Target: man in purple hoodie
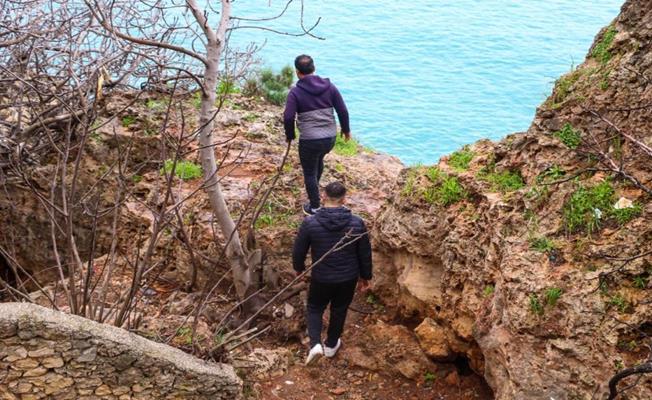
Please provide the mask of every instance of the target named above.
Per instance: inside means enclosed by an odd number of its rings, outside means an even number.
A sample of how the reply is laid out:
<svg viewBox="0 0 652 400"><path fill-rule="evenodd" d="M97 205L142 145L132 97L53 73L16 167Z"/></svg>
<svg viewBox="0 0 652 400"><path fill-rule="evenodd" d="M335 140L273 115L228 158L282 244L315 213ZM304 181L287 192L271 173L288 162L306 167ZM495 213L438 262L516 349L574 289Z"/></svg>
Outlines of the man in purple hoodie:
<svg viewBox="0 0 652 400"><path fill-rule="evenodd" d="M295 86L289 92L284 113L284 123L286 138L289 143L295 139L295 120L300 134L299 147L299 155L304 177L305 186L310 202L304 205L303 210L307 215L314 214L320 207L319 183L324 169L324 156L331 151L335 144L337 129L333 109L337 112L342 134L346 142L351 136L348 112L343 99L337 88L327 79L322 78L314 74L315 68L313 59L307 55L300 55L295 60L296 73L299 80Z"/></svg>

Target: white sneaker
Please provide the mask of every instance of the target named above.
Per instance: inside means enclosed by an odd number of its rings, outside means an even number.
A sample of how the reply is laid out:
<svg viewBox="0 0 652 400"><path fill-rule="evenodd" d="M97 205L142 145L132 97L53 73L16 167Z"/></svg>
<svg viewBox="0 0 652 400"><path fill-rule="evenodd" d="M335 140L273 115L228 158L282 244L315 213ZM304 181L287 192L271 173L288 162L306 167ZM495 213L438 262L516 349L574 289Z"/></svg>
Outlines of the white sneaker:
<svg viewBox="0 0 652 400"><path fill-rule="evenodd" d="M318 360L321 356L325 355L321 344L317 344L311 348L306 359L305 364L305 365L309 365Z"/></svg>
<svg viewBox="0 0 652 400"><path fill-rule="evenodd" d="M327 346L324 347L324 355L329 358L333 358L341 346L342 343L340 339L339 338L335 347L331 348Z"/></svg>

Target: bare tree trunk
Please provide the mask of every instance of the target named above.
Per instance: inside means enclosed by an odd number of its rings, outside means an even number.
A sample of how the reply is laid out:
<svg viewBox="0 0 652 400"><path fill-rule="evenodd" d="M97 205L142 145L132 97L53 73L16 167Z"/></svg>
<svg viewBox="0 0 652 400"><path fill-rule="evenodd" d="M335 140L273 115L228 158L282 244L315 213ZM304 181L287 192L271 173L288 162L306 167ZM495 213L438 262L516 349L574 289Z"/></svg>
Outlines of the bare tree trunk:
<svg viewBox="0 0 652 400"><path fill-rule="evenodd" d="M195 0L187 0L188 5L205 33L207 40L203 89L199 119L199 130L200 154L205 182L204 186L216 219L224 237L227 242L226 254L231 268L237 294L240 299L245 299L254 288L252 288L252 265L260 256L260 251L249 252L243 245L235 223L229 212L218 178L213 139L213 133L219 74L219 67L231 14L231 5L230 0L221 0L222 10L217 31L212 30Z"/></svg>

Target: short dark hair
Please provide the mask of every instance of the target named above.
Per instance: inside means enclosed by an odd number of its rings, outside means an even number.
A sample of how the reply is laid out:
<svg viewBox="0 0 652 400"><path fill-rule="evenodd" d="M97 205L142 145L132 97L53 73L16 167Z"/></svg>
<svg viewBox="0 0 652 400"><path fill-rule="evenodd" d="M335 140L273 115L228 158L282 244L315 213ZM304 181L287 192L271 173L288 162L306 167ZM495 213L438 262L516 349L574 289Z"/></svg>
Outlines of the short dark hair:
<svg viewBox="0 0 652 400"><path fill-rule="evenodd" d="M337 181L329 183L326 187L325 190L327 197L334 200L338 200L343 198L346 194L346 190L345 186L341 183Z"/></svg>
<svg viewBox="0 0 652 400"><path fill-rule="evenodd" d="M301 74L308 75L314 73L315 69L314 60L308 55L303 54L295 57L295 67Z"/></svg>

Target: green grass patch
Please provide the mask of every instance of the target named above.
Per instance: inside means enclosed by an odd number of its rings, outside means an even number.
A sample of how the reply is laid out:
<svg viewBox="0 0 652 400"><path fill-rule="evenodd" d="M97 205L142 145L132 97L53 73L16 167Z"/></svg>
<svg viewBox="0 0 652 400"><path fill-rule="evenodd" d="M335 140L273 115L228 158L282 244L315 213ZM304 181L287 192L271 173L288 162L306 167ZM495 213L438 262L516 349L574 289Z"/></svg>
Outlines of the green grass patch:
<svg viewBox="0 0 652 400"><path fill-rule="evenodd" d="M558 300L561 296L563 292L562 289L555 287L551 287L553 288L548 288L544 293L544 295L545 301L548 306L554 307L557 303Z"/></svg>
<svg viewBox="0 0 652 400"><path fill-rule="evenodd" d="M136 117L134 116L128 115L121 118L121 123L123 127L127 128L132 125L136 122Z"/></svg>
<svg viewBox="0 0 652 400"><path fill-rule="evenodd" d="M609 214L615 218L619 225L623 225L635 218L641 215L642 211L641 205L635 203L631 207L618 209L612 208L609 213Z"/></svg>
<svg viewBox="0 0 652 400"><path fill-rule="evenodd" d="M641 290L646 288L648 283L648 278L644 276L637 276L633 278L632 282L634 287Z"/></svg>
<svg viewBox="0 0 652 400"><path fill-rule="evenodd" d="M145 104L148 109L155 111L163 111L167 109L169 102L164 100L148 99Z"/></svg>
<svg viewBox="0 0 652 400"><path fill-rule="evenodd" d="M540 301L538 297L535 293L531 293L529 296L529 307L531 312L536 315L539 316L543 315L544 311L544 308Z"/></svg>
<svg viewBox="0 0 652 400"><path fill-rule="evenodd" d="M495 286L493 285L487 285L483 290L483 295L486 297L492 296L495 291Z"/></svg>
<svg viewBox="0 0 652 400"><path fill-rule="evenodd" d="M183 180L190 180L198 178L202 176L202 170L201 166L192 162L183 160L178 161L175 166L173 160L166 160L162 169L161 170L161 174L172 174L178 177Z"/></svg>
<svg viewBox="0 0 652 400"><path fill-rule="evenodd" d="M467 148L469 147L464 147L463 149L456 151L452 153L449 159L448 164L457 170L467 170L470 163L476 154L472 151Z"/></svg>
<svg viewBox="0 0 652 400"><path fill-rule="evenodd" d="M581 134L579 130L575 130L570 123L566 123L560 131L553 132L553 136L557 138L568 147L572 149L576 149L581 143Z"/></svg>
<svg viewBox="0 0 652 400"><path fill-rule="evenodd" d="M467 197L467 192L461 184L456 176L450 176L440 171L436 168L434 169L430 168L426 170L426 174L432 185L423 190L423 197L426 202L430 204L436 204L445 207L458 202Z"/></svg>
<svg viewBox="0 0 652 400"><path fill-rule="evenodd" d="M578 81L582 74L582 72L580 69L570 70L572 71L562 76L555 81L555 85L552 97L552 108L557 108L565 101L571 93L576 82Z"/></svg>
<svg viewBox="0 0 652 400"><path fill-rule="evenodd" d="M480 176L481 179L491 183L492 190L499 191L503 193L516 191L524 187L525 184L519 172L511 171L504 171L502 172L493 172Z"/></svg>
<svg viewBox="0 0 652 400"><path fill-rule="evenodd" d="M240 93L240 89L235 82L231 79L224 79L219 82L216 92L218 96L227 96L225 95Z"/></svg>
<svg viewBox="0 0 652 400"><path fill-rule="evenodd" d="M566 227L569 232L585 231L589 236L601 226L602 222L610 219L622 226L642 213L642 207L636 203L630 208L615 209L613 206L615 199L615 191L610 181L606 180L600 184L590 187L580 186L572 195L563 208L563 214Z"/></svg>
<svg viewBox="0 0 652 400"><path fill-rule="evenodd" d="M556 249L556 244L551 240L546 237L536 237L529 240L530 245L530 249L543 253L547 253Z"/></svg>
<svg viewBox="0 0 652 400"><path fill-rule="evenodd" d="M610 48L617 33L617 31L614 26L610 26L605 32L602 37L600 41L596 44L592 51L591 56L595 59L604 64L608 63L612 58L612 54Z"/></svg>
<svg viewBox="0 0 652 400"><path fill-rule="evenodd" d="M415 194L418 183L419 167L415 167L408 170L406 174L405 182L401 191L401 195L407 197L411 197Z"/></svg>
<svg viewBox="0 0 652 400"><path fill-rule="evenodd" d="M427 371L429 372L425 372L424 377L424 382L427 384L431 384L435 381L436 377L434 373Z"/></svg>
<svg viewBox="0 0 652 400"><path fill-rule="evenodd" d="M607 302L607 305L611 307L616 308L619 312L623 313L627 311L629 307L629 303L625 300L623 296L619 294L618 294L611 296Z"/></svg>
<svg viewBox="0 0 652 400"><path fill-rule="evenodd" d="M359 143L353 138L347 141L345 141L342 134L338 134L336 138L336 142L334 148L334 152L339 155L349 157L356 156L359 151Z"/></svg>
<svg viewBox="0 0 652 400"><path fill-rule="evenodd" d="M538 175L536 180L538 184L548 183L556 181L560 179L567 173L557 165L553 165L548 168Z"/></svg>

